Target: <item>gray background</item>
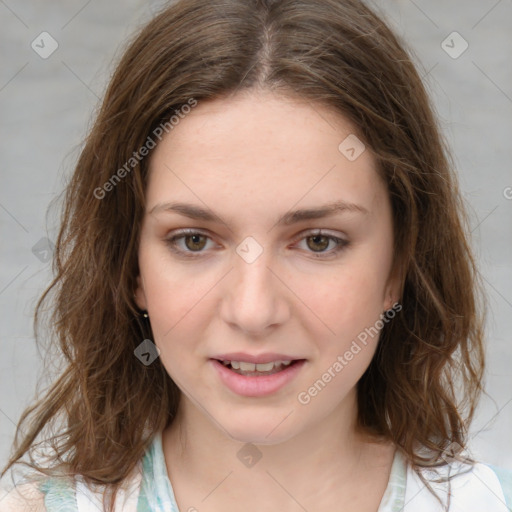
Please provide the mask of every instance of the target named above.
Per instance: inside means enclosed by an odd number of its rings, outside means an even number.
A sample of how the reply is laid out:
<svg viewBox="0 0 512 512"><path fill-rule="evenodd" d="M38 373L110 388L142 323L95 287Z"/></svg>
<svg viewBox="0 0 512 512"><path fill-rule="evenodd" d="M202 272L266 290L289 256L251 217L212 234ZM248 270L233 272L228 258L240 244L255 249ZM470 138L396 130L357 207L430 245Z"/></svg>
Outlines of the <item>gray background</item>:
<svg viewBox="0 0 512 512"><path fill-rule="evenodd" d="M32 317L36 300L50 279L50 265L45 259L45 238L55 240L57 229L56 216L45 217L50 201L59 193L77 158L81 141L86 133L113 68L112 60L118 57L128 36L148 20L162 3L137 0L101 2L97 0L48 0L44 2L0 0L1 65L0 70L0 153L1 157L0 216L1 263L0 272L0 463L4 465L11 446L17 421L34 394L38 378L43 377L42 360L34 343ZM388 17L390 23L406 40L414 53L435 104L444 132L452 148L463 194L470 208L472 241L489 297L487 396L483 398L472 429L472 453L486 462L512 468L512 339L512 267L512 171L512 0L387 0L373 3ZM58 49L44 60L30 46L44 30L58 42ZM469 45L465 52L453 59L465 46L458 35L447 37L456 30Z"/></svg>

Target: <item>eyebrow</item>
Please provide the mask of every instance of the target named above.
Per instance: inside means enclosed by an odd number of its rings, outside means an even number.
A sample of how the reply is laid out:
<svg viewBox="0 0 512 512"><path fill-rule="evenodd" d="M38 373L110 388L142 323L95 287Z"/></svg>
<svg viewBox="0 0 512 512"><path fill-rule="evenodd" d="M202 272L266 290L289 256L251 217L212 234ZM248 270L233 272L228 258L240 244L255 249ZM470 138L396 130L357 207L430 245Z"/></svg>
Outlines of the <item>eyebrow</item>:
<svg viewBox="0 0 512 512"><path fill-rule="evenodd" d="M323 218L343 213L358 213L366 216L370 213L364 206L339 200L315 208L299 209L285 213L284 215L280 217L275 225L282 226L289 226L303 221ZM210 222L220 221L219 217L210 210L197 205L179 202L167 202L156 204L148 213L153 214L163 212L175 212L192 219Z"/></svg>

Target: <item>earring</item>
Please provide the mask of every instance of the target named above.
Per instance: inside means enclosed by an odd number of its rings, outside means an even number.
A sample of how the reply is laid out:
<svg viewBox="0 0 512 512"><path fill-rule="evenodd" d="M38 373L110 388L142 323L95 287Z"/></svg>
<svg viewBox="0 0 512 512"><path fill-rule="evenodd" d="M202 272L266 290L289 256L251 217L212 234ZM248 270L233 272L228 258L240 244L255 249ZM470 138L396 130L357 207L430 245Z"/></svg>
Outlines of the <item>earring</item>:
<svg viewBox="0 0 512 512"><path fill-rule="evenodd" d="M148 313L146 312L148 311L144 311L142 315L145 319L148 319L149 317Z"/></svg>

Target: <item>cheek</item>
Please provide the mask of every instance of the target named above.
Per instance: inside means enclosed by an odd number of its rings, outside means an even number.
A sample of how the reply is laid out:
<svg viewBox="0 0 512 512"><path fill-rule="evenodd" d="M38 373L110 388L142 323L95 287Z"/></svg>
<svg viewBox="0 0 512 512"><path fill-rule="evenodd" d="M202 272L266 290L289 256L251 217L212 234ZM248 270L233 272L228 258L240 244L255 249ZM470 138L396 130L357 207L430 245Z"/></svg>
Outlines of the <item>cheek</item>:
<svg viewBox="0 0 512 512"><path fill-rule="evenodd" d="M306 309L302 320L316 346L316 354L319 364L312 368L311 383L318 379L328 383L335 397L344 396L349 389L355 385L370 363L376 349L380 334L378 321L382 312L382 297L385 279L384 269L378 259L369 251L366 255L359 252L357 258L347 259L345 265L338 267L337 271L324 276L308 279L300 289L300 293L309 309ZM325 395L323 399L330 403L331 398Z"/></svg>
<svg viewBox="0 0 512 512"><path fill-rule="evenodd" d="M206 293L209 285L207 277L199 279L193 277L195 273L192 265L175 265L164 244L157 242L142 241L139 253L139 262L141 274L143 276L144 290L151 318L159 323L166 323L169 330L173 325L197 304Z"/></svg>
<svg viewBox="0 0 512 512"><path fill-rule="evenodd" d="M365 327L377 320L382 310L383 279L378 269L372 268L371 263L360 258L358 262L351 263L339 268L335 271L322 275L302 277L300 283L296 283L295 289L309 311L307 318L314 319L317 333L323 332L322 338L338 338L346 339L356 335Z"/></svg>
<svg viewBox="0 0 512 512"><path fill-rule="evenodd" d="M188 338L183 331L187 327L189 319L192 313L196 314L200 307L201 298L206 294L202 281L191 279L189 273L180 271L175 265L171 267L169 257L159 247L149 244L140 248L139 255L139 262L144 285L144 290L152 331L157 345L163 353L171 351L179 351L184 345L181 341ZM180 342L170 345L170 341L178 338Z"/></svg>

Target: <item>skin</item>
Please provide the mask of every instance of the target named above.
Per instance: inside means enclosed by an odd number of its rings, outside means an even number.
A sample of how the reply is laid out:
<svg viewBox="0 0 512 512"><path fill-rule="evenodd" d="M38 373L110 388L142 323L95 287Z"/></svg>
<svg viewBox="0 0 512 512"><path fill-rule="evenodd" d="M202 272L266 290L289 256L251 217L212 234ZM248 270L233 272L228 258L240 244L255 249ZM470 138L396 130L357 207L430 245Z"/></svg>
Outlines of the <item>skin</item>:
<svg viewBox="0 0 512 512"><path fill-rule="evenodd" d="M241 510L282 510L287 511L336 509L342 499L348 510L376 511L387 484L394 451L389 443L376 441L356 430L356 384L371 361L379 336L373 338L307 405L298 402L297 395L311 387L350 347L359 334L376 323L382 313L398 300L398 279L392 275L393 241L391 207L386 187L376 172L375 160L368 148L352 162L338 150L339 143L358 131L346 119L326 107L264 91L252 91L198 104L161 142L152 153L145 214L141 230L137 305L148 312L162 364L183 392L177 417L162 435L167 468L180 510ZM280 391L265 397L240 397L224 386L209 360L213 355L236 351L251 353L277 352L308 360L297 376ZM276 226L277 218L291 210L317 207L338 199L364 206L369 213L346 212L287 226ZM219 218L214 222L190 219L177 213L152 208L174 200L208 208ZM167 239L182 228L195 228L208 238L182 238L175 242L177 250L198 256L191 259L172 251ZM248 264L235 250L250 235L263 251L256 260ZM257 446L262 458L252 467L245 467L236 454L247 442ZM310 233L320 227L326 236L333 236L350 242L335 255L336 241Z"/></svg>

